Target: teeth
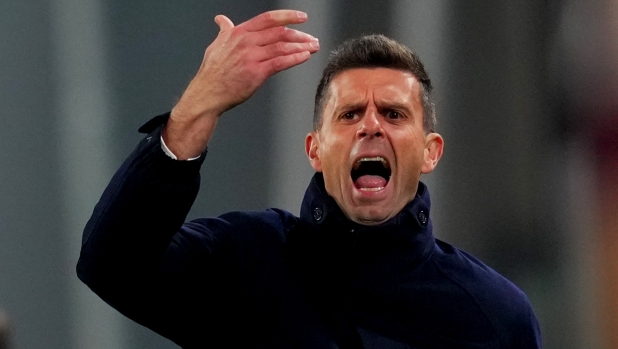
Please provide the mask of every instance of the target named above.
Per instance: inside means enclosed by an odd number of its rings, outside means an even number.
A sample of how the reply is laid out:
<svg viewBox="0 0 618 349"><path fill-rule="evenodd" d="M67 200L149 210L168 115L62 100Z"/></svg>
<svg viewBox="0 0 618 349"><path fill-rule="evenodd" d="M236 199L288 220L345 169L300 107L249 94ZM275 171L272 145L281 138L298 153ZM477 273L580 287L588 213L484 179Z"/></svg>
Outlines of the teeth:
<svg viewBox="0 0 618 349"><path fill-rule="evenodd" d="M382 190L385 188L383 187L377 187L375 188L359 188L359 190L364 191L369 191L373 192Z"/></svg>
<svg viewBox="0 0 618 349"><path fill-rule="evenodd" d="M383 163L385 165L387 164L386 160L382 157L378 156L376 157L365 157L358 160L358 162L375 161L379 161Z"/></svg>
<svg viewBox="0 0 618 349"><path fill-rule="evenodd" d="M359 168L361 162L376 161L380 161L383 165L384 167L388 168L388 165L387 160L380 156L375 156L377 157L364 157L359 159L355 164L354 169L358 169L358 166Z"/></svg>

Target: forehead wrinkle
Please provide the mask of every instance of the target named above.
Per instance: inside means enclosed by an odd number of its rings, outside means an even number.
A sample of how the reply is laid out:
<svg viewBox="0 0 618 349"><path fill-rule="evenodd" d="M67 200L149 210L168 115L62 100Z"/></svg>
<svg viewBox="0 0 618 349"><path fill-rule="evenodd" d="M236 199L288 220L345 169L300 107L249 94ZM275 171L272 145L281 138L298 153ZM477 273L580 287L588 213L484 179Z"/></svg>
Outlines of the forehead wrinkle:
<svg viewBox="0 0 618 349"><path fill-rule="evenodd" d="M371 95L370 88L366 88L362 90L354 89L347 89L341 86L334 84L333 88L329 92L331 98L328 100L333 104L334 110L332 111L336 114L344 110L348 110L364 108L368 105L368 95ZM349 85L349 82L345 83Z"/></svg>
<svg viewBox="0 0 618 349"><path fill-rule="evenodd" d="M414 102L420 102L420 97L419 84L415 76L407 72L402 72L405 79L405 90L393 85L390 80L380 78L360 81L356 81L349 75L343 72L334 77L327 89L326 93L326 103L330 108L329 114L332 116L340 113L344 110L363 109L371 102L378 107L391 106L399 106L410 113L415 113Z"/></svg>
<svg viewBox="0 0 618 349"><path fill-rule="evenodd" d="M408 87L410 88L404 90L392 85L386 85L383 89L377 90L374 96L374 103L379 108L395 108L402 109L410 113L415 113L422 103L421 98L421 92L419 89L420 86L415 78L411 75Z"/></svg>
<svg viewBox="0 0 618 349"><path fill-rule="evenodd" d="M380 109L389 108L402 109L408 111L413 111L413 101L408 94L402 97L400 93L396 96L387 96L376 94L373 99L375 106Z"/></svg>

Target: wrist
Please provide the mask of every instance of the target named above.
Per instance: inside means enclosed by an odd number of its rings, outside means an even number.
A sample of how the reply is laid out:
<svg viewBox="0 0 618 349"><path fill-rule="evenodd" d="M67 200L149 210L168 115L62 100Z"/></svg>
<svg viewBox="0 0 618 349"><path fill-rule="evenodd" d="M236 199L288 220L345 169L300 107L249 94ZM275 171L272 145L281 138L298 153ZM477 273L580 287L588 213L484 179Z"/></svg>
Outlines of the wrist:
<svg viewBox="0 0 618 349"><path fill-rule="evenodd" d="M193 97L186 92L185 93L171 111L170 120L177 122L189 124L196 122L201 119L206 118L213 118L217 119L224 112L223 108L218 107L215 99L208 94L204 94L204 96L210 96L205 98Z"/></svg>
<svg viewBox="0 0 618 349"><path fill-rule="evenodd" d="M185 160L199 156L205 149L218 120L219 115L212 113L203 113L199 114L189 113L177 107L172 110L169 120L162 130L162 136L166 145L171 152L177 156L178 160Z"/></svg>

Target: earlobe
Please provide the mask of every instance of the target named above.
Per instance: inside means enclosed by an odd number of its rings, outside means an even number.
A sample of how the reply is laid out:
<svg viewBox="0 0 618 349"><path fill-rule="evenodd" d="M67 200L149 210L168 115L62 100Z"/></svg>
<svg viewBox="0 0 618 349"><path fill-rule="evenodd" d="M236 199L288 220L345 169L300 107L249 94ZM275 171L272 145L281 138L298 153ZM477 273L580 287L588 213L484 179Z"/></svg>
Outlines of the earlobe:
<svg viewBox="0 0 618 349"><path fill-rule="evenodd" d="M424 152L424 161L421 170L422 174L427 174L433 171L441 157L443 152L444 142L442 136L436 133L431 133L426 136L426 140Z"/></svg>
<svg viewBox="0 0 618 349"><path fill-rule="evenodd" d="M305 150L311 165L316 172L322 172L321 161L319 155L319 141L318 136L316 131L313 131L306 136L305 146Z"/></svg>

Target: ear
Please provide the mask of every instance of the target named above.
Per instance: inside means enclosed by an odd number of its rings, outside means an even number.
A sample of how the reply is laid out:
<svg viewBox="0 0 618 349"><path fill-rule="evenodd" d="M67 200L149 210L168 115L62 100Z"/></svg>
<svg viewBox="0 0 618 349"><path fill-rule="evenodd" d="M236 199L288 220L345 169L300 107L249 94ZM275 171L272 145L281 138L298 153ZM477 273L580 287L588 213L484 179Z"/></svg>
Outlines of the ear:
<svg viewBox="0 0 618 349"><path fill-rule="evenodd" d="M426 137L424 153L424 161L420 171L424 174L427 174L433 171L441 157L443 152L444 142L442 136L436 133L429 133Z"/></svg>
<svg viewBox="0 0 618 349"><path fill-rule="evenodd" d="M317 131L313 131L306 136L305 145L305 150L311 165L316 172L321 172L322 170L321 161L319 157L319 139Z"/></svg>

